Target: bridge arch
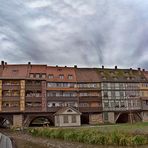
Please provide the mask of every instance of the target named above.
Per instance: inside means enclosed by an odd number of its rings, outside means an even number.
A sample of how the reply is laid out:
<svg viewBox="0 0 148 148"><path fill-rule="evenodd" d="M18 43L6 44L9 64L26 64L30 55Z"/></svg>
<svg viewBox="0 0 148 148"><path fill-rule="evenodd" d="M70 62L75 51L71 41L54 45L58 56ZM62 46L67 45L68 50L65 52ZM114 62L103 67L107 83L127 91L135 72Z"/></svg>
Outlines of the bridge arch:
<svg viewBox="0 0 148 148"><path fill-rule="evenodd" d="M5 128L11 127L13 124L13 116L9 116L5 115L7 116L3 115L0 115L0 127Z"/></svg>
<svg viewBox="0 0 148 148"><path fill-rule="evenodd" d="M118 118L117 117L116 123L128 123L129 121L129 117L128 113L121 113Z"/></svg>
<svg viewBox="0 0 148 148"><path fill-rule="evenodd" d="M32 117L29 119L28 124L29 127L36 126L54 126L54 122L52 117L48 116L45 116L41 115L43 116L38 116Z"/></svg>

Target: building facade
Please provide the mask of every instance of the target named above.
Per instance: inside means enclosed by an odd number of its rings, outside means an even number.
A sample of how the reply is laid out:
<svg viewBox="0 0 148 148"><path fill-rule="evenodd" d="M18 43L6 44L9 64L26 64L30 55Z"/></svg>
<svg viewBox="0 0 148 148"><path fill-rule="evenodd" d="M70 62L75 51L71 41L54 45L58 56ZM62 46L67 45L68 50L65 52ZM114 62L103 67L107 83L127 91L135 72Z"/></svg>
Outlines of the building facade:
<svg viewBox="0 0 148 148"><path fill-rule="evenodd" d="M31 64L29 61L28 64L8 64L2 60L0 67L0 126L3 124L5 120L8 120L11 125L18 126L29 126L36 118L44 117L50 121L55 126L54 114L63 108L67 107L71 107L81 113L81 119L80 117L81 124L100 124L105 122L116 123L132 122L143 121L148 121L148 72L140 69L136 70L130 69L119 69L116 67L113 69L107 69L102 66L102 68L78 68L77 66L71 67L66 67L52 66Z"/></svg>

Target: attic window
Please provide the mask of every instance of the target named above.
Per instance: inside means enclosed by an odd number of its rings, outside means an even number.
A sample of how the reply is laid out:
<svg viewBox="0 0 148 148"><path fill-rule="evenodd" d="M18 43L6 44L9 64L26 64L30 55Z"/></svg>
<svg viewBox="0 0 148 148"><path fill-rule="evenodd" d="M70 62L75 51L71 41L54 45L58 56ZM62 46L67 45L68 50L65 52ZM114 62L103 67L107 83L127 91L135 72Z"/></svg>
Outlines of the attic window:
<svg viewBox="0 0 148 148"><path fill-rule="evenodd" d="M30 74L30 78L33 78L34 76L34 74Z"/></svg>
<svg viewBox="0 0 148 148"><path fill-rule="evenodd" d="M54 77L54 75L53 74L49 74L48 77L49 79L53 79Z"/></svg>
<svg viewBox="0 0 148 148"><path fill-rule="evenodd" d="M68 109L67 112L72 112L72 110Z"/></svg>
<svg viewBox="0 0 148 148"><path fill-rule="evenodd" d="M59 77L60 79L64 79L64 75L62 74L60 74Z"/></svg>
<svg viewBox="0 0 148 148"><path fill-rule="evenodd" d="M71 80L73 79L73 75L68 75L68 79Z"/></svg>

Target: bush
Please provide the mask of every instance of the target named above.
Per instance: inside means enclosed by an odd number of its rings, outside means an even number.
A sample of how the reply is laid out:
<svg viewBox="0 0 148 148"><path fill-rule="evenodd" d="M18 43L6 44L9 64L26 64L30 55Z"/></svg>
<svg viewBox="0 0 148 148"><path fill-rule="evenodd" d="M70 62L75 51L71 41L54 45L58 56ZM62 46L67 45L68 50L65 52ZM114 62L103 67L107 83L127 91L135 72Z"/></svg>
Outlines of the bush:
<svg viewBox="0 0 148 148"><path fill-rule="evenodd" d="M141 135L137 135L133 137L132 140L132 144L135 145L141 145L146 144L147 139L145 139L147 138Z"/></svg>

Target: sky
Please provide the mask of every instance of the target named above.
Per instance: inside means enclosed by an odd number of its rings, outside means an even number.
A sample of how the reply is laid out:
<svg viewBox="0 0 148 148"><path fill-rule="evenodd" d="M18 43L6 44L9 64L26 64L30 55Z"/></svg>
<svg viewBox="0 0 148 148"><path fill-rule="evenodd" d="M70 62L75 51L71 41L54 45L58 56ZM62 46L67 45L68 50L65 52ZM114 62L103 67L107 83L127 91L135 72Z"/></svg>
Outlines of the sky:
<svg viewBox="0 0 148 148"><path fill-rule="evenodd" d="M0 59L8 62L9 63L26 63L29 61L33 63L38 63L52 65L65 65L69 66L78 65L78 67L101 67L102 64L106 67L113 67L116 65L122 68L135 68L139 67L148 69L148 0L0 0Z"/></svg>

